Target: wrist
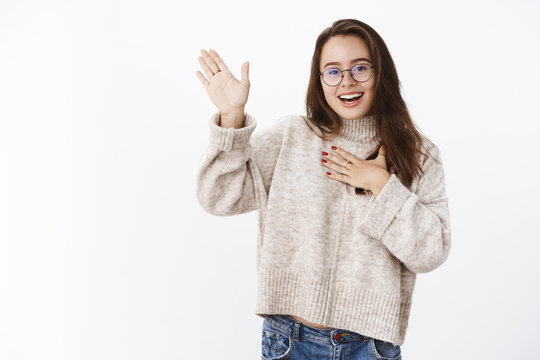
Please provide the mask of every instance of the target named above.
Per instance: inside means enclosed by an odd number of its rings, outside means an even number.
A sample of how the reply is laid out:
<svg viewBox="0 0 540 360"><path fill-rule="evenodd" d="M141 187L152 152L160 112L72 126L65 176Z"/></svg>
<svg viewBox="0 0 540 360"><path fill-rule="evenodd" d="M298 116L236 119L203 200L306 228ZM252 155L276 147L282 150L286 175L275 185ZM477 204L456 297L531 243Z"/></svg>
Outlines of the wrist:
<svg viewBox="0 0 540 360"><path fill-rule="evenodd" d="M244 119L244 108L242 108L230 112L224 113L220 113L220 120L219 125L223 127L230 128L238 128L236 129L243 127Z"/></svg>

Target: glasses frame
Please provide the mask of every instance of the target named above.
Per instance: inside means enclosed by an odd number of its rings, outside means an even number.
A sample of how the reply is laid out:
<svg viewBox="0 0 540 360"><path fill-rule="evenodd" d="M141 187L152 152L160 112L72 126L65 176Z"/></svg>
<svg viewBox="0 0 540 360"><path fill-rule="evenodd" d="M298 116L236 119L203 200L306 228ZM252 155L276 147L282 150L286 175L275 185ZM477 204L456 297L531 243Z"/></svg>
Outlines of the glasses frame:
<svg viewBox="0 0 540 360"><path fill-rule="evenodd" d="M351 75L351 78L358 82L366 82L370 80L373 74L373 73L372 69L376 67L376 65L362 65L370 68L370 75L368 79L363 81L360 81L356 80L352 74L352 67L351 69L347 69L341 70L338 68L328 68L318 74L322 77L322 80L327 86L334 87L339 85L342 81L344 77L344 73L345 71L349 71ZM335 85L331 85L327 84L324 80L324 71L331 70L329 69L334 69L340 71L341 75L341 78L339 82Z"/></svg>

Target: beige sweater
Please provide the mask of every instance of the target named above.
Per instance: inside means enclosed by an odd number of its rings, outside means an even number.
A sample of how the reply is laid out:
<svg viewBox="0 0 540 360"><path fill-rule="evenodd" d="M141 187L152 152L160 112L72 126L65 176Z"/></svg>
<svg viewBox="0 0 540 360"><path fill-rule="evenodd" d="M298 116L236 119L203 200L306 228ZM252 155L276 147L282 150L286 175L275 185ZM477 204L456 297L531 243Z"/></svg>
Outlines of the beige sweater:
<svg viewBox="0 0 540 360"><path fill-rule="evenodd" d="M202 156L197 178L197 197L204 210L211 214L225 216L258 210L259 229L257 247L258 292L255 313L260 316L267 314L292 314L319 325L349 330L398 345L403 345L408 323L416 274L433 271L448 258L451 242L450 221L443 166L428 157L422 157L424 174L407 189L393 173L378 196L356 194L352 186L326 176L327 168L321 164L322 152L335 153L330 147L335 144L363 160L382 144L374 129L374 119L370 116L354 120L345 120L341 135L332 141L325 141L315 136L301 116L288 116L255 133L256 120L247 113L242 129L219 127L219 113L210 118L210 144ZM437 147L426 149L442 163Z"/></svg>

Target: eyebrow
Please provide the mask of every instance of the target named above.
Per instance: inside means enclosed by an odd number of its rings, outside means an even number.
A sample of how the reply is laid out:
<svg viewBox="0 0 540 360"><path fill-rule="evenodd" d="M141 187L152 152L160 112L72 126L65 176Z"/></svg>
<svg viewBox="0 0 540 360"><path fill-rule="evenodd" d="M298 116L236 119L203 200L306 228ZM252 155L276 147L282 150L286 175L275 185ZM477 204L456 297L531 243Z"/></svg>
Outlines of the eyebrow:
<svg viewBox="0 0 540 360"><path fill-rule="evenodd" d="M355 59L354 59L350 62L366 61L370 63L372 63L372 61L368 59L364 58L357 58ZM325 68L330 65L341 65L341 63L337 62L328 62L322 67Z"/></svg>

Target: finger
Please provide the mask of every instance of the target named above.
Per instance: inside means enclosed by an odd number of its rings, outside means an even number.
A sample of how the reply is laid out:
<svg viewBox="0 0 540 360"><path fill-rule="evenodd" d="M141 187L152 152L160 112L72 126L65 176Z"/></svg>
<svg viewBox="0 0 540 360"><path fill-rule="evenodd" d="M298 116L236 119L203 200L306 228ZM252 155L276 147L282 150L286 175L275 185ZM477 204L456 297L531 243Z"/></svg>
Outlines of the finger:
<svg viewBox="0 0 540 360"><path fill-rule="evenodd" d="M352 164L356 164L357 160L357 158L348 152L344 150L341 148L333 146L332 149L341 156L347 160ZM346 161L344 164L341 165L345 166L346 165Z"/></svg>
<svg viewBox="0 0 540 360"><path fill-rule="evenodd" d="M197 76L205 88L206 89L207 89L210 83L209 82L200 71L197 70L196 73Z"/></svg>
<svg viewBox="0 0 540 360"><path fill-rule="evenodd" d="M198 58L198 62L199 62L208 78L208 79L212 79L214 75L214 73L210 67L208 65L202 56L199 56Z"/></svg>
<svg viewBox="0 0 540 360"><path fill-rule="evenodd" d="M213 58L207 50L201 49L201 53L205 61L208 65L212 72L213 73L215 74L219 69L218 65L216 63Z"/></svg>
<svg viewBox="0 0 540 360"><path fill-rule="evenodd" d="M332 160L334 163L339 164L346 162L347 161L342 158L332 154L328 154L328 152L325 156L324 153L322 156L327 159Z"/></svg>
<svg viewBox="0 0 540 360"><path fill-rule="evenodd" d="M224 70L228 70L228 68L220 56L215 50L211 49L210 50L210 54L212 55L216 62L219 69Z"/></svg>
<svg viewBox="0 0 540 360"><path fill-rule="evenodd" d="M249 61L247 61L243 63L241 70L241 82L245 85L249 86Z"/></svg>
<svg viewBox="0 0 540 360"><path fill-rule="evenodd" d="M326 167L342 174L349 175L351 174L351 169L349 169L343 166L338 165L333 162L324 162L325 159L322 159L321 162L322 165Z"/></svg>
<svg viewBox="0 0 540 360"><path fill-rule="evenodd" d="M326 174L329 178L343 182L346 182L346 179L344 175L341 175L335 172L327 171Z"/></svg>

